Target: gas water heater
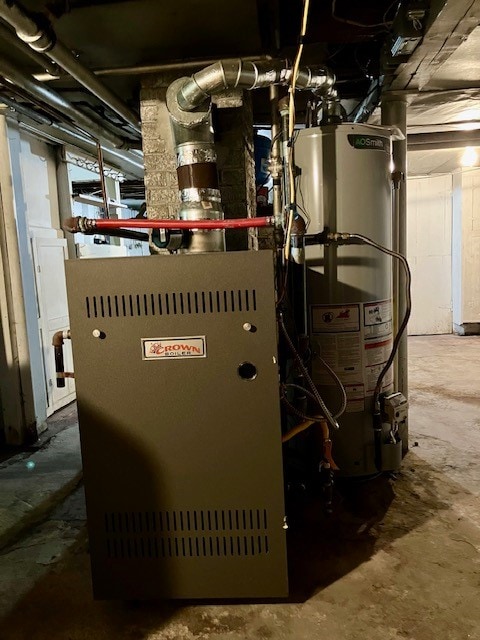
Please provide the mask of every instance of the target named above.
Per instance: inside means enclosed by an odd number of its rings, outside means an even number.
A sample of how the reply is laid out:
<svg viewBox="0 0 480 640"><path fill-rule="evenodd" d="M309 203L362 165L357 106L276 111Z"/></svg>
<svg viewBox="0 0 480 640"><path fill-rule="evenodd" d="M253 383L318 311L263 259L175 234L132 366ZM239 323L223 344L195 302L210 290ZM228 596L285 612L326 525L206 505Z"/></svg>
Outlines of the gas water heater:
<svg viewBox="0 0 480 640"><path fill-rule="evenodd" d="M312 351L312 376L329 406L338 405L338 393L333 380L317 356L322 357L338 376L345 389L347 397L346 410L341 419L341 428L332 434L336 461L342 473L349 476L374 474L379 471L372 426L373 396L378 378L392 351L393 339L392 273L391 257L366 244L351 244L344 246L329 242L306 247L306 286L308 329ZM392 246L392 228L391 129L361 124L344 123L330 126L308 128L300 131L295 146L295 161L299 171L297 193L299 208L310 218L307 235L321 234L324 230L360 234L387 248ZM402 450L401 436L383 446L382 463L384 470L397 469L400 463ZM393 370L392 366L386 374L380 391L388 395L394 391ZM402 429L406 428L402 407Z"/></svg>

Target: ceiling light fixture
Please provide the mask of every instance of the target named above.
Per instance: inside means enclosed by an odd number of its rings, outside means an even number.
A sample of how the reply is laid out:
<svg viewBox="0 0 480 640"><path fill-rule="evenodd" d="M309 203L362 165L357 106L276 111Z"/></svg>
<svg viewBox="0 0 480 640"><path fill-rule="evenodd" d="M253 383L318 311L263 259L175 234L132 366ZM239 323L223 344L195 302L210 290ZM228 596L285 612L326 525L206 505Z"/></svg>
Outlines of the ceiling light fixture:
<svg viewBox="0 0 480 640"><path fill-rule="evenodd" d="M472 167L476 165L478 161L478 155L474 147L469 146L465 148L465 149L463 154L461 158L461 165L464 167Z"/></svg>
<svg viewBox="0 0 480 640"><path fill-rule="evenodd" d="M459 123L458 125L458 129L466 131L474 130L480 128L480 109L476 108L477 109L470 109L464 110L459 113L457 118Z"/></svg>

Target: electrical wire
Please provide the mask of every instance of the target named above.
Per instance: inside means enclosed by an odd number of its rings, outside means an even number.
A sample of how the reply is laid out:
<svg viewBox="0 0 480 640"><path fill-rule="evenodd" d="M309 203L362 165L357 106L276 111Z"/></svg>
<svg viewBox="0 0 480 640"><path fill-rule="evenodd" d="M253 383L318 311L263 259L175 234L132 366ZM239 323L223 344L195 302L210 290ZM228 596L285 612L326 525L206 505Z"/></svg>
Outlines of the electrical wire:
<svg viewBox="0 0 480 640"><path fill-rule="evenodd" d="M303 51L305 34L307 30L308 16L310 0L304 0L304 3L299 44L292 71L289 90L289 106L288 137L290 146L288 167L290 190L290 199L286 233L285 238L285 260L288 261L290 253L290 246L291 232L294 218L295 204L295 187L294 164L294 140L293 140L295 125L295 91L301 58Z"/></svg>
<svg viewBox="0 0 480 640"><path fill-rule="evenodd" d="M358 111L364 102L373 94L374 94L377 90L380 95L381 88L382 88L377 78L376 80L376 84L370 89L366 95L354 108L350 113L348 113L346 117L349 118Z"/></svg>
<svg viewBox="0 0 480 640"><path fill-rule="evenodd" d="M332 414L334 418L337 419L345 412L347 403L347 398L345 389L338 377L335 373L323 359L317 356L317 357L321 362L335 381L341 393L341 401L340 406L336 413ZM284 386L286 388L292 388L300 391L304 393L308 397L312 400L318 403L315 395L300 385L293 383L285 383Z"/></svg>
<svg viewBox="0 0 480 640"><path fill-rule="evenodd" d="M292 340L285 326L282 314L279 314L279 325L289 348L298 364L300 370L308 384L313 394L318 405L321 409L326 419L335 430L339 429L339 425L337 421L333 416L325 404L307 369Z"/></svg>
<svg viewBox="0 0 480 640"><path fill-rule="evenodd" d="M385 22L386 17L392 6L399 0L395 0L388 8L384 14L382 22L373 24L367 24L345 18L339 17L336 13L336 6L337 0L332 0L331 15L333 19L339 22L362 28L381 28L379 27L388 28L391 24L391 22Z"/></svg>
<svg viewBox="0 0 480 640"><path fill-rule="evenodd" d="M334 381L340 391L341 397L341 402L340 407L334 415L336 419L340 417L345 412L347 405L347 396L345 388L343 384L340 379L336 373L330 366L318 353L315 357L322 365L327 371L330 376Z"/></svg>
<svg viewBox="0 0 480 640"><path fill-rule="evenodd" d="M393 343L392 350L386 363L378 377L374 392L373 401L373 406L375 411L381 390L382 384L385 376L392 364L397 353L400 341L406 329L411 313L411 272L406 258L401 254L387 248L377 243L366 236L360 234L342 233L332 234L334 240L337 235L339 240L349 240L354 239L359 241L363 244L369 245L382 252L400 261L405 271L406 285L405 289L406 303L406 309L404 317L399 327Z"/></svg>
<svg viewBox="0 0 480 640"><path fill-rule="evenodd" d="M318 422L320 417L309 416L291 404L285 396L281 396L281 402L288 408L291 413L302 420L307 421Z"/></svg>
<svg viewBox="0 0 480 640"><path fill-rule="evenodd" d="M316 422L312 420L307 420L292 428L292 429L283 435L281 440L283 444L287 442L300 433L304 431L314 424Z"/></svg>
<svg viewBox="0 0 480 640"><path fill-rule="evenodd" d="M387 21L387 16L391 9L396 5L397 5L397 10L395 13L394 17L395 17L397 12L400 5L400 0L394 0L389 6L385 12L383 16L383 19L385 26L393 24L393 20L388 22Z"/></svg>

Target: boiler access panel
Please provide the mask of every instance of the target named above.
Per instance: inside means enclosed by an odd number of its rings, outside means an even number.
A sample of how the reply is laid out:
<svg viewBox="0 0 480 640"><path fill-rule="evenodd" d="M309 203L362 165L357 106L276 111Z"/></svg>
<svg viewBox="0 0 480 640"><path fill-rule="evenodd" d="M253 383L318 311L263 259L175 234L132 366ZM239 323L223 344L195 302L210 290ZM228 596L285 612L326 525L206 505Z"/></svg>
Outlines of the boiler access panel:
<svg viewBox="0 0 480 640"><path fill-rule="evenodd" d="M273 263L271 251L79 260L67 261L67 278L94 591L97 598L262 598L288 595L285 531Z"/></svg>

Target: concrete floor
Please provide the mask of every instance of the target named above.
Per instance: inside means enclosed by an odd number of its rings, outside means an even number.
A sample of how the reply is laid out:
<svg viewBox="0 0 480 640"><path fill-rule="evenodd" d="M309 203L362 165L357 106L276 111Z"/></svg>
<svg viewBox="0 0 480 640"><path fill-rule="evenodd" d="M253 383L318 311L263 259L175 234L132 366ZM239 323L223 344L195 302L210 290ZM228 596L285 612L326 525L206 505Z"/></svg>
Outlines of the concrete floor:
<svg viewBox="0 0 480 640"><path fill-rule="evenodd" d="M480 640L480 606L477 600L480 586L480 338L441 336L410 338L411 388L411 449L396 480L383 478L352 486L337 495L335 514L327 522L314 507L304 517L302 531L292 530L292 577L295 597L291 602L276 604L246 604L184 605L168 603L93 602L91 592L81 488L77 491L40 526L0 554L0 636L1 640L200 640L239 640L244 638L303 640L329 637L336 640Z"/></svg>

